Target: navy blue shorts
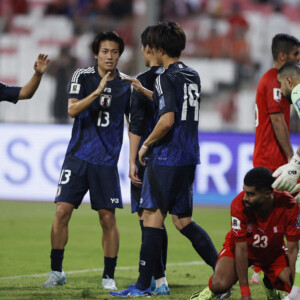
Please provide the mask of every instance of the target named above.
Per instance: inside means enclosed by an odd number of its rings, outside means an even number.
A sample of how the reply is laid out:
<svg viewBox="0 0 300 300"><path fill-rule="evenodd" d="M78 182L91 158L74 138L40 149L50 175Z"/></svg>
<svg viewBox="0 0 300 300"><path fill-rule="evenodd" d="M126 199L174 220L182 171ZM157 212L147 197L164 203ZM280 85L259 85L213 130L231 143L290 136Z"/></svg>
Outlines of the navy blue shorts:
<svg viewBox="0 0 300 300"><path fill-rule="evenodd" d="M89 190L92 209L97 210L102 209L123 208L119 177L117 167L104 166L94 165L81 160L70 154L68 154L65 158L59 180L55 202L66 202L72 204L76 208L78 208L82 201L84 196L87 192Z"/></svg>
<svg viewBox="0 0 300 300"><path fill-rule="evenodd" d="M138 187L134 185L131 182L131 212L134 213L140 211L141 209L139 206L141 195L142 187ZM136 162L136 163L138 167L138 177L143 181L145 169L144 165L143 167L139 162Z"/></svg>
<svg viewBox="0 0 300 300"><path fill-rule="evenodd" d="M144 178L140 203L140 207L145 209L158 208L165 214L168 212L183 217L188 217L192 216L193 204L193 184L196 166L193 165L189 166L153 166L149 163L146 168Z"/></svg>

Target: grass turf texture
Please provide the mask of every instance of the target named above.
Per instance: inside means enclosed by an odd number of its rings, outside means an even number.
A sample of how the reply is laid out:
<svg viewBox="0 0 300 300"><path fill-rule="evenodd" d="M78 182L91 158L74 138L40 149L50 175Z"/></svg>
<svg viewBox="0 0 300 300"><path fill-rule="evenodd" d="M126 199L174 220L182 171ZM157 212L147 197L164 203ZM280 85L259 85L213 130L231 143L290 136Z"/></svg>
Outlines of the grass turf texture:
<svg viewBox="0 0 300 300"><path fill-rule="evenodd" d="M23 299L62 300L73 299L116 299L101 288L101 282L103 266L103 252L101 246L101 232L97 213L91 210L88 204L83 204L78 210L74 210L69 226L69 241L65 251L63 266L67 276L67 285L51 288L40 288L41 284L48 278L46 273L50 271L50 231L55 212L55 205L51 203L0 201L0 299ZM211 268L205 265L193 248L190 242L176 230L169 215L166 221L169 239L167 278L171 292L171 296L151 296L155 299L189 299L194 292L207 286L208 280L212 273ZM136 214L131 214L130 207L126 206L123 210L117 210L117 221L120 232L120 247L115 277L118 290L122 290L138 278L138 262L141 236L140 229ZM229 208L220 208L194 207L194 220L209 233L218 251L220 251L226 233L230 227L230 216ZM252 299L266 299L262 287L258 285L251 285ZM240 299L239 285L235 285L231 299ZM249 276L253 272L249 270Z"/></svg>

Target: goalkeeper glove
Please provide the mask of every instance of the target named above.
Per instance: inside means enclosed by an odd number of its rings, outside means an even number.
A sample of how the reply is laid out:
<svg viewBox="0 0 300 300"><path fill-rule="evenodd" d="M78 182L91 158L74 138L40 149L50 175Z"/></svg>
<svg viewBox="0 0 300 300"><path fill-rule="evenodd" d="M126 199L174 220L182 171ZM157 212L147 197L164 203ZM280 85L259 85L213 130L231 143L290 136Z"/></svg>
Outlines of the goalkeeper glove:
<svg viewBox="0 0 300 300"><path fill-rule="evenodd" d="M291 192L295 187L297 183L297 181L300 176L300 156L296 153L292 158L290 162L289 163L278 168L272 175L273 177L277 177L277 178L272 185L273 188L280 191L281 190L288 191L286 192Z"/></svg>

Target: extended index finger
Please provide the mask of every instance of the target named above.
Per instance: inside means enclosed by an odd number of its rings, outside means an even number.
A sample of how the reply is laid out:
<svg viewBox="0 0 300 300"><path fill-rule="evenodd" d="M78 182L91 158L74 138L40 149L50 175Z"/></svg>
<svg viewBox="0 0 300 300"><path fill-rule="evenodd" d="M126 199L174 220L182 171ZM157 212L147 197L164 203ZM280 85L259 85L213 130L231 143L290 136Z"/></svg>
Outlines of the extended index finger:
<svg viewBox="0 0 300 300"><path fill-rule="evenodd" d="M130 83L138 82L137 81L137 79L133 78L126 78L128 77L125 78L125 77L121 79Z"/></svg>

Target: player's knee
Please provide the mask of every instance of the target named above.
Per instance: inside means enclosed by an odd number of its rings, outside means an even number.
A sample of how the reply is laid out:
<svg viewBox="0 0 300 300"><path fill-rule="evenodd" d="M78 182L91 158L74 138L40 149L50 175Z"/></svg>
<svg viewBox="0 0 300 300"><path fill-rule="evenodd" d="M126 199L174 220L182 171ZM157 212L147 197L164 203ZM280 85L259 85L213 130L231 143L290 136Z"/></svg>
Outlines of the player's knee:
<svg viewBox="0 0 300 300"><path fill-rule="evenodd" d="M57 206L55 220L57 222L67 224L69 221L71 217L73 209L71 206L62 204L58 204Z"/></svg>
<svg viewBox="0 0 300 300"><path fill-rule="evenodd" d="M225 278L221 278L220 276L216 276L214 275L211 282L211 290L214 294L218 294L227 292L227 291L230 287L227 282Z"/></svg>
<svg viewBox="0 0 300 300"><path fill-rule="evenodd" d="M116 221L115 214L110 212L106 213L99 213L100 218L100 222L101 226L104 231L109 231L115 229L117 225L116 226Z"/></svg>

